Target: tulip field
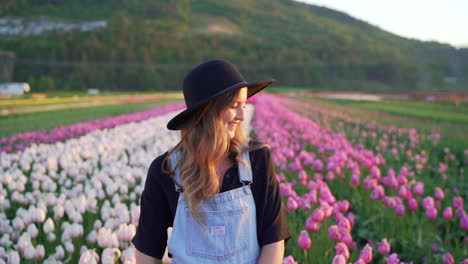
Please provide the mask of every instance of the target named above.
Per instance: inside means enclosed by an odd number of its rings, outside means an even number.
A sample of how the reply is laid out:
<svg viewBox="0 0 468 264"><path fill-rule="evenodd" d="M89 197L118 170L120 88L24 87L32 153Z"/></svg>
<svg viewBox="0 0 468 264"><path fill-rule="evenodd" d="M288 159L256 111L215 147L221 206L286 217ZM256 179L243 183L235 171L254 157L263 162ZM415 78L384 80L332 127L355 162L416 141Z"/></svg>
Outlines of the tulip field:
<svg viewBox="0 0 468 264"><path fill-rule="evenodd" d="M308 100L282 97L263 93L254 97L245 124L252 137L270 145L286 213L287 223L292 235L286 246L284 263L445 263L468 263L468 217L466 213L468 146L459 145L457 149L450 149L442 145L444 134L424 131L411 127L401 127L351 115L347 112L316 106ZM138 225L140 196L144 187L147 170L151 161L178 142L179 134L165 128L168 121L185 106L180 103L169 103L150 110L61 127L48 131L22 133L0 139L0 263L135 263L134 249L130 242Z"/></svg>

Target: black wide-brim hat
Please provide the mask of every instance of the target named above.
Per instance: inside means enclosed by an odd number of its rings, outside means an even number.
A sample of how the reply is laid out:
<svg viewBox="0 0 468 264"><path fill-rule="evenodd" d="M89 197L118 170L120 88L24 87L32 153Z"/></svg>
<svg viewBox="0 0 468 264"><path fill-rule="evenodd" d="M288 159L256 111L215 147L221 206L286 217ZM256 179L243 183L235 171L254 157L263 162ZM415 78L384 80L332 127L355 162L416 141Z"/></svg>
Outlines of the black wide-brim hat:
<svg viewBox="0 0 468 264"><path fill-rule="evenodd" d="M262 81L260 82L248 83L233 64L225 60L209 60L198 65L189 72L184 79L183 84L183 93L187 109L178 114L168 122L167 127L170 130L181 130L186 124L186 123L199 108L211 100L221 95L244 87L248 87L247 98L251 97L275 81L273 80Z"/></svg>

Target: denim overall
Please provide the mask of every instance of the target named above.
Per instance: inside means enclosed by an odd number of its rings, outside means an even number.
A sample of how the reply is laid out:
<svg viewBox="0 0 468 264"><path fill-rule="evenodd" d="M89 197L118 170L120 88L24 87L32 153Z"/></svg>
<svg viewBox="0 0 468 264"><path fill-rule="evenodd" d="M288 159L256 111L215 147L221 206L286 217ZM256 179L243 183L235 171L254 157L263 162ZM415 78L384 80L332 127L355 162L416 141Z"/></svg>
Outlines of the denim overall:
<svg viewBox="0 0 468 264"><path fill-rule="evenodd" d="M171 264L187 264L198 263L202 264L221 263L244 264L257 262L260 254L260 248L258 243L256 225L256 209L250 186L252 179L252 172L250 168L250 161L248 152L244 152L241 157L248 163L248 167L241 163L238 164L239 176L243 186L226 192L219 193L205 201L201 206L199 211L204 221L205 226L196 221L183 198L183 192L176 186L176 191L180 193L171 236L168 242L168 251L173 255ZM179 152L175 152L170 156L171 164L177 164ZM178 167L175 171L175 180L181 185L180 172Z"/></svg>

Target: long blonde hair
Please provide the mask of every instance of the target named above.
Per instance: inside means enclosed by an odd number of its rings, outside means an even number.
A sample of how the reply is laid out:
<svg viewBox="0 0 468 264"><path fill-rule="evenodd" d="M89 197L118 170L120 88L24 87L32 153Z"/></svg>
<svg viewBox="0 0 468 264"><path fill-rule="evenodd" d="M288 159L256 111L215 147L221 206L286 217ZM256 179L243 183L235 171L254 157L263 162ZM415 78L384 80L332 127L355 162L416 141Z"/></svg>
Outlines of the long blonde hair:
<svg viewBox="0 0 468 264"><path fill-rule="evenodd" d="M217 194L221 188L218 175L216 168L217 163L225 154L229 154L234 152L239 153L263 147L263 145L247 146L250 139L245 132L242 125L237 126L234 137L230 139L221 118L222 114L227 108L232 103L239 91L237 90L220 96L202 106L192 117L187 123L192 126L181 129L181 141L166 156L163 161L162 167L164 172L170 175L174 183L178 185L184 191L184 198L196 220L201 223L203 220L199 211L201 204L207 199ZM177 150L180 151L179 159L176 166L171 166L169 171L164 169L164 165L171 154ZM181 175L181 186L174 179L174 173L175 167L178 167ZM247 164L238 154L235 161Z"/></svg>

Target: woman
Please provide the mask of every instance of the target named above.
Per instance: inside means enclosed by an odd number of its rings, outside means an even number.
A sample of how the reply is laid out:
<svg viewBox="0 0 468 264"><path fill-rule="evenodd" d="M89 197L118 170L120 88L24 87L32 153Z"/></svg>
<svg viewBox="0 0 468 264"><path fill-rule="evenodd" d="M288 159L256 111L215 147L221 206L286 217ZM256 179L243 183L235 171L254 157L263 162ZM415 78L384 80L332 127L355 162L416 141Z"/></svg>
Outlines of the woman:
<svg viewBox="0 0 468 264"><path fill-rule="evenodd" d="M141 199L141 214L136 234L132 241L136 249L137 263L158 263L164 254L167 238L166 228L173 226L171 238L167 243L167 247L173 263L281 263L284 255L284 242L291 237L286 224L279 192L279 184L275 176L270 154L269 148L259 142L249 140L245 134L241 123L245 117L244 109L247 99L273 82L269 81L248 84L235 67L229 62L222 60L211 60L197 66L184 78L183 91L187 108L167 123L168 130L181 130L181 141L172 149L155 159L150 166Z"/></svg>

